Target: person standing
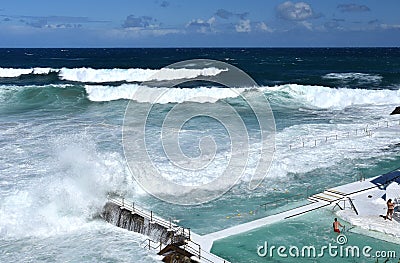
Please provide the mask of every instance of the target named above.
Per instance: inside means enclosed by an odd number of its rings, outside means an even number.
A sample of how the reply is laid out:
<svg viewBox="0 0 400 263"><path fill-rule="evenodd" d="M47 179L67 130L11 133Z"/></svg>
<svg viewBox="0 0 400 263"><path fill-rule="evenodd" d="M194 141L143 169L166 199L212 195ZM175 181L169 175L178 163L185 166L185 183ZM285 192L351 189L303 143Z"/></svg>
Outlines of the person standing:
<svg viewBox="0 0 400 263"><path fill-rule="evenodd" d="M394 202L393 204L392 199L389 199L387 202L387 212L386 219L388 219L392 220L394 211Z"/></svg>

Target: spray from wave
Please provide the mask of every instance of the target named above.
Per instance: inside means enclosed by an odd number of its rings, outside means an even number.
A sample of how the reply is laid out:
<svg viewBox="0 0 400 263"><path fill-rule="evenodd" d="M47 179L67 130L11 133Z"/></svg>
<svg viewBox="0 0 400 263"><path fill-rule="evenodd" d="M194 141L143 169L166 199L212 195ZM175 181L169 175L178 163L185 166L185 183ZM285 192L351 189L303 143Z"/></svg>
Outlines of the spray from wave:
<svg viewBox="0 0 400 263"><path fill-rule="evenodd" d="M114 192L123 194L127 193L133 196L141 193L127 169L120 153L99 151L96 147L95 140L88 135L74 134L68 135L56 136L49 140L48 150L51 155L39 165L50 174L45 179L39 178L31 178L27 186L23 181L17 191L3 198L0 205L0 235L7 237L48 236L74 231L84 226L96 216L103 206L107 193Z"/></svg>

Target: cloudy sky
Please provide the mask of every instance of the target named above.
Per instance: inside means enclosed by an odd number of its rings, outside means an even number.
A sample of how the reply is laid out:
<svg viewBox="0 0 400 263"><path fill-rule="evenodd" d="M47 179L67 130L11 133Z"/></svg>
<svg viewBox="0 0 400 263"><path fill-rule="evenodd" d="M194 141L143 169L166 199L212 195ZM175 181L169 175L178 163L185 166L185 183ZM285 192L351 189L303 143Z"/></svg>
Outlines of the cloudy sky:
<svg viewBox="0 0 400 263"><path fill-rule="evenodd" d="M43 0L1 0L0 5L0 47L322 47L349 46L353 47L370 46L400 46L400 16L398 12L400 5L399 0L367 0L363 1L331 0L283 1L273 0L204 0L198 1L190 0L113 0L71 0L65 1Z"/></svg>

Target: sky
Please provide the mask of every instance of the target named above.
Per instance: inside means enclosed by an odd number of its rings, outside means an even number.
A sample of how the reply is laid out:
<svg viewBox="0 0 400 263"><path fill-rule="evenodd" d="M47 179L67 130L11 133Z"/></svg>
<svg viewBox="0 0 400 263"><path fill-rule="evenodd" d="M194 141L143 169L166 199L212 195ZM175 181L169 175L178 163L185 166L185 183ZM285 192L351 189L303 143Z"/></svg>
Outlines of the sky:
<svg viewBox="0 0 400 263"><path fill-rule="evenodd" d="M319 0L297 1L260 0L204 0L200 1L186 0L110 0L71 0L65 1L43 0L1 0L0 5L0 47L377 47L400 47L400 4L399 0L367 0L363 1L351 0Z"/></svg>

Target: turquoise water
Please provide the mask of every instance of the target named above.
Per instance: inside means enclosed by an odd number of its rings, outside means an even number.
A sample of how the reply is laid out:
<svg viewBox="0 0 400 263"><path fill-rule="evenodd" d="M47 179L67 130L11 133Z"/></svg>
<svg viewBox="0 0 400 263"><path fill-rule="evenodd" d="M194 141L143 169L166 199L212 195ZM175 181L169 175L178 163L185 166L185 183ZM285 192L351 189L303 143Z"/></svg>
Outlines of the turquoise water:
<svg viewBox="0 0 400 263"><path fill-rule="evenodd" d="M47 262L155 262L154 252L145 251L140 244L144 237L114 228L98 218L108 194L121 195L200 234L205 234L305 204L306 196L322 191L326 188L356 181L361 176L372 177L400 167L400 146L399 117L388 115L400 102L400 49L131 49L78 49L62 51L56 49L20 50L1 49L0 74L0 240L0 262L40 261ZM138 159L138 169L131 169L127 166L121 138L125 109L135 90L146 98L149 88L140 84L144 77L171 63L197 57L229 61L251 75L260 85L257 90L269 99L276 123L276 150L270 170L258 189L248 190L249 179L245 176L229 191L219 199L196 206L181 206L163 202L147 193L137 184L133 175L142 175L146 172ZM266 241L283 245L322 244L336 238L329 230L333 215L322 210L237 237L227 238L216 243L212 251L235 262L266 262L279 259L259 258L256 253L257 246ZM228 97L223 87L207 83L192 83L186 87L176 88L166 99L165 104L157 104L151 116L155 118L153 123L162 123L162 118L174 106L180 103L196 111L196 103L184 100L191 95L208 96L216 100L204 105L216 106L228 103L235 105L241 112L250 131L250 144L257 149L257 122L245 117L251 115L240 99ZM222 144L217 150L217 159L227 155L226 133L200 118L195 118L183 128L187 141L182 142L182 151L192 157L201 152L197 145L202 135L217 137ZM166 169L165 176L172 180L184 179L190 183L200 179L169 171L157 140L150 148L159 165ZM397 246L350 232L349 241L360 246L367 242L378 249ZM223 167L220 161L204 177L211 178ZM373 129L373 136L367 136L361 131L366 128ZM338 259L324 258L325 262L343 262ZM147 103L134 101L134 105L140 108ZM281 262L299 262L294 259L282 259ZM392 126L391 131L383 128L386 124ZM159 131L149 134L156 138Z"/></svg>
<svg viewBox="0 0 400 263"><path fill-rule="evenodd" d="M335 216L332 211L325 209L320 209L296 218L290 219L277 223L240 235L234 236L215 242L212 252L233 262L383 262L387 258L381 259L364 257L361 250L366 246L371 246L373 252L369 253L372 257L376 251L396 251L397 257L386 262L398 262L400 253L399 244L381 241L363 235L355 234L351 232L345 232L347 239L347 243L343 246L345 250L347 246L358 246L360 249L360 257L354 256L350 252L348 258L344 251L341 258L339 249L337 256L330 256L329 251L325 250L321 257L317 256L321 253L321 247L326 246L330 243L334 246L338 246L336 239L338 235L332 231L332 223ZM279 257L276 251L271 257L269 253L264 257L257 256L257 248L264 245L267 240L269 248L274 244L276 247L283 246L287 247L287 258ZM295 246L301 250L303 246L314 246L317 252L315 257L302 257L291 257L288 251L291 246ZM342 221L345 225L349 226L347 223ZM331 255L335 255L333 249Z"/></svg>

